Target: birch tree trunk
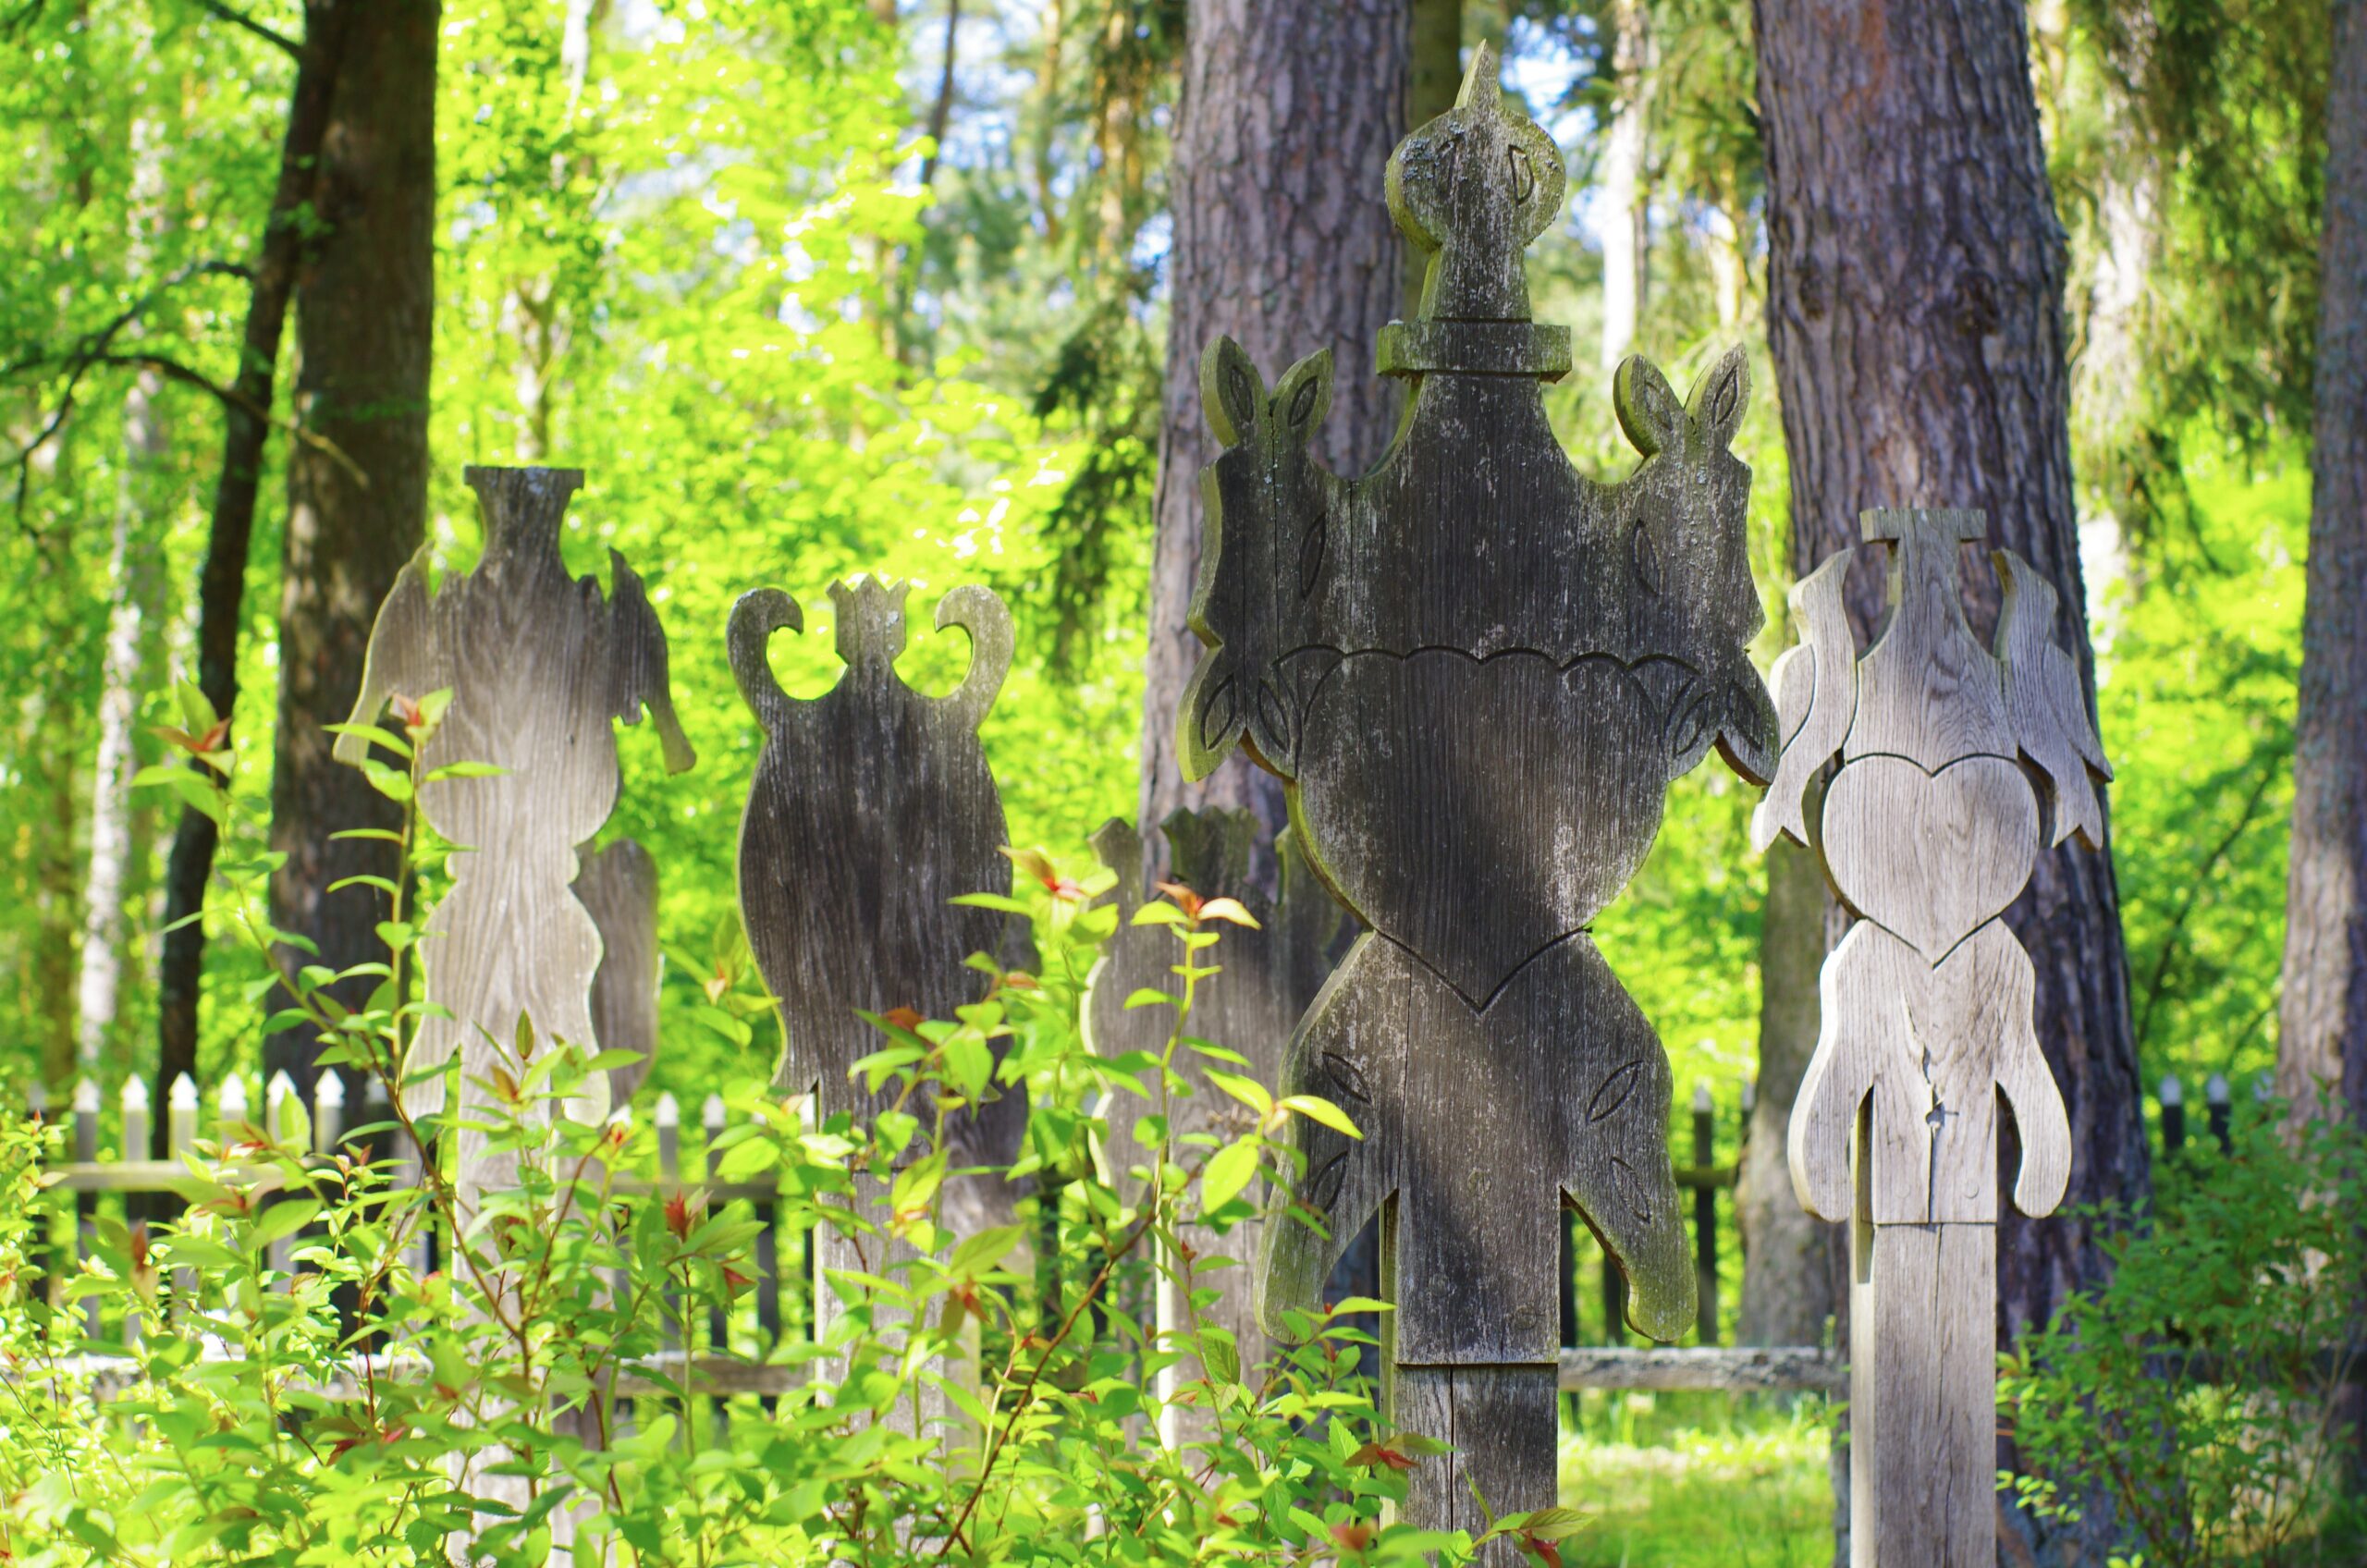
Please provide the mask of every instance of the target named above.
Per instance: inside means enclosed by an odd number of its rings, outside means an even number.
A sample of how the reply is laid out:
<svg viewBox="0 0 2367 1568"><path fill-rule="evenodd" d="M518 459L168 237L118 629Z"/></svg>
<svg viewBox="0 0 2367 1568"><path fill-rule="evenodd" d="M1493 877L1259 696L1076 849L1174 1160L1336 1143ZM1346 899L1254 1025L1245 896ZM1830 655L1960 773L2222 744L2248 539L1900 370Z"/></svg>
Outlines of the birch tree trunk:
<svg viewBox="0 0 2367 1568"><path fill-rule="evenodd" d="M118 1011L127 884L131 869L133 802L129 781L136 767L135 724L147 644L147 609L153 592L155 528L148 514L158 502L154 479L167 447L158 407L162 375L146 368L135 374L124 401L124 443L108 558L110 611L103 660L96 762L90 809L90 846L83 888L83 923L76 998L76 1053L82 1074L98 1079ZM146 276L153 263L154 235L164 224L164 158L168 131L157 111L155 80L141 80L130 132L132 174L125 263L131 277ZM145 59L150 29L144 11L134 11L134 55Z"/></svg>
<svg viewBox="0 0 2367 1568"><path fill-rule="evenodd" d="M1323 5L1277 5L1257 0L1192 0L1170 181L1173 230L1171 320L1156 502L1139 822L1155 825L1180 806L1248 808L1265 826L1252 879L1270 892L1277 877L1270 839L1287 820L1281 784L1236 754L1201 784L1185 786L1177 766L1174 729L1182 691L1202 646L1184 622L1204 535L1197 472L1214 455L1197 386L1201 351L1218 333L1233 336L1269 377L1294 360L1327 347L1338 357L1333 407L1318 438L1320 459L1341 473L1359 473L1384 451L1395 417L1397 392L1374 379L1375 337L1400 305L1403 261L1381 187L1386 158L1404 131L1409 21L1406 0L1329 0Z"/></svg>
<svg viewBox="0 0 2367 1568"><path fill-rule="evenodd" d="M1605 135L1601 164L1600 240L1603 251L1603 320L1599 365L1613 372L1629 350L1638 328L1647 286L1649 216L1646 176L1649 153L1648 121L1651 76L1651 43L1645 0L1618 0L1613 12L1613 66L1620 96Z"/></svg>
<svg viewBox="0 0 2367 1568"><path fill-rule="evenodd" d="M2011 0L1759 0L1754 7L1770 185L1770 329L1793 478L1793 558L1805 570L1859 540L1858 512L1870 506L1972 506L1987 510L1992 542L2021 551L2058 591L2070 649L2093 700L2068 447L2063 297L2066 247L2045 173L2022 8ZM2108 856L2068 846L2044 853L2007 921L2036 961L2038 1034L2068 1109L2076 1153L2067 1210L2104 1202L2137 1203L2150 1190L2116 888ZM2098 1281L2104 1268L2093 1226L2075 1217L2035 1221L2005 1214L1998 1234L2001 1337L2049 1316L2068 1290ZM2100 1562L2112 1522L2100 1505L2077 1525L2012 1515L2003 1537L2041 1564ZM1868 551L1848 582L1847 607L1861 639L1877 626L1883 585ZM1998 611L1993 576L1985 570L1965 572L1974 629L1986 637Z"/></svg>
<svg viewBox="0 0 2367 1568"><path fill-rule="evenodd" d="M374 927L385 914L385 897L365 887L329 888L354 875L399 876L390 845L374 839L331 839L340 829L397 827L399 814L358 771L334 762L325 724L344 721L356 698L370 630L380 602L424 533L433 286L434 131L438 0L369 0L351 8L314 177L313 209L328 230L296 291L300 361L294 410L300 423L335 445L340 457L301 442L289 450L271 846L288 857L272 882L272 922L315 943L317 961L286 953L282 961L344 968L384 952ZM313 1084L313 1042L290 1030L267 1042L266 1072L287 1070L300 1085Z"/></svg>

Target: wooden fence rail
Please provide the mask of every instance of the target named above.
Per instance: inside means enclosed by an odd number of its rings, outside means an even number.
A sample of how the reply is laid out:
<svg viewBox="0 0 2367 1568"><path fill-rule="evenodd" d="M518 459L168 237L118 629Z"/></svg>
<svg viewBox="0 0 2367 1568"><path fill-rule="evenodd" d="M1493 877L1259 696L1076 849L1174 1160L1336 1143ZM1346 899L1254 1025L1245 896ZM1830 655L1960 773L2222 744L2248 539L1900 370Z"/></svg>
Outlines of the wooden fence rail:
<svg viewBox="0 0 2367 1568"><path fill-rule="evenodd" d="M1602 1266L1575 1215L1569 1217L1562 1274L1560 1390L1838 1393L1846 1387L1846 1359L1821 1347L1722 1347L1719 1261L1738 1232L1731 1208L1738 1161L1717 1159L1723 1109L1707 1084L1697 1086L1688 1115L1693 1163L1674 1170L1677 1186L1692 1194L1693 1251L1700 1301L1693 1345L1630 1346L1624 1326L1625 1294L1619 1270ZM812 1287L803 1247L785 1230L778 1188L767 1182L714 1182L709 1155L730 1121L720 1095L707 1096L686 1150L681 1109L673 1095L662 1094L649 1106L657 1145L654 1171L614 1178L610 1189L620 1196L668 1196L687 1186L704 1189L712 1207L745 1200L767 1224L758 1240L754 1299L733 1313L709 1312L699 1344L684 1349L670 1331L668 1350L618 1387L628 1397L673 1392L686 1363L701 1393L778 1396L797 1385L799 1368L763 1365L788 1324L810 1332ZM143 1081L129 1080L116 1097L117 1115L110 1128L96 1084L78 1084L71 1100L70 1159L50 1168L50 1191L75 1214L71 1245L55 1245L44 1265L54 1287L95 1246L97 1219L104 1201L175 1194L190 1173L178 1156L196 1145L200 1128L200 1091L185 1074L167 1094L167 1159L102 1158L112 1150L148 1147L151 1093ZM325 1158L347 1140L343 1085L332 1072L316 1085L309 1129L313 1149ZM2180 1079L2168 1074L2157 1085L2157 1122L2162 1150L2174 1153L2188 1142L2187 1100ZM2231 1145L2235 1095L2224 1075L2213 1074L2204 1092L2205 1131L2222 1153ZM251 1123L250 1088L235 1076L217 1089L212 1134L233 1138ZM265 1127L285 1128L293 1113L293 1086L281 1075L264 1090ZM434 1227L423 1227L413 1266L433 1268L446 1250ZM382 1089L374 1084L354 1128L390 1121ZM1746 1079L1729 1104L1734 1126L1748 1125L1752 1084ZM398 1160L398 1182L415 1186L421 1172L416 1152L405 1148ZM100 1303L92 1297L82 1305L88 1335L103 1340ZM275 1244L273 1268L298 1268L293 1238ZM276 1183L278 1169L247 1167L255 1179ZM90 1366L104 1373L117 1358L97 1352ZM1600 1316L1581 1313L1580 1302L1597 1293ZM47 1098L36 1085L26 1103L39 1112Z"/></svg>

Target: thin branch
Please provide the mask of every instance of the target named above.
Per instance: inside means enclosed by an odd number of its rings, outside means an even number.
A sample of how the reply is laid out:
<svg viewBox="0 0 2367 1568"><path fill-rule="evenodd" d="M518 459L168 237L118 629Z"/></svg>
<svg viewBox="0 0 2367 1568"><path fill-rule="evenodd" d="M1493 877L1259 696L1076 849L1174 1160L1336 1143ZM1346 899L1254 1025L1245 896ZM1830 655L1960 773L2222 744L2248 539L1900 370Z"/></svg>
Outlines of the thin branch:
<svg viewBox="0 0 2367 1568"><path fill-rule="evenodd" d="M301 59L301 46L295 41L238 10L222 0L197 0L200 8L220 19L244 31L284 52L292 59Z"/></svg>

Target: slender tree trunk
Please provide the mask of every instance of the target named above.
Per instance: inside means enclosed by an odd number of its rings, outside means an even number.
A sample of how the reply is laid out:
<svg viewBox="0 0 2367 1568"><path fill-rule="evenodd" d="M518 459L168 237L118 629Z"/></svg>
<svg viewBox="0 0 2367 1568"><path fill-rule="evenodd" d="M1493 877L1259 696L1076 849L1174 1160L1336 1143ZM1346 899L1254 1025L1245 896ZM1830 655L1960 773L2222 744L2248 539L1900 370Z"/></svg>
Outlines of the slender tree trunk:
<svg viewBox="0 0 2367 1568"><path fill-rule="evenodd" d="M2367 3L2339 0L2332 6L2334 48L2327 110L2328 140L2314 390L2313 485L2296 739L2293 813L2277 1078L2279 1091L2301 1112L2345 1114L2367 1125Z"/></svg>
<svg viewBox="0 0 2367 1568"><path fill-rule="evenodd" d="M1171 320L1158 484L1144 734L1141 822L1153 825L1181 805L1248 807L1266 826L1254 878L1270 890L1276 876L1269 839L1286 820L1280 783L1236 755L1201 784L1185 786L1177 768L1174 727L1183 687L1202 649L1184 619L1203 542L1197 471L1215 455L1199 395L1198 366L1205 345L1219 333L1233 336L1269 378L1295 359L1327 347L1339 358L1334 403L1318 439L1320 458L1339 472L1359 472L1384 451L1395 417L1396 394L1374 378L1375 337L1399 306L1403 262L1381 191L1385 160L1404 131L1409 18L1405 0L1329 0L1323 5L1275 5L1263 0L1192 0L1170 186L1173 225Z"/></svg>
<svg viewBox="0 0 2367 1568"><path fill-rule="evenodd" d="M2367 1127L2367 0L2334 0L2327 118L2328 139L2313 394L2312 497L2295 753L2295 785L2276 1083L2299 1115L2346 1116ZM2356 1494L2367 1487L2367 1390L2347 1388L2336 1414L2352 1430L2350 1485Z"/></svg>
<svg viewBox="0 0 2367 1568"><path fill-rule="evenodd" d="M290 449L280 625L279 692L273 782L273 848L288 857L272 881L272 918L278 928L311 939L318 959L286 951L281 962L345 968L384 952L374 928L386 910L384 895L366 887L330 888L354 875L400 876L391 846L376 839L332 839L340 829L396 827L399 814L358 771L334 762L325 724L345 720L358 692L368 636L380 602L424 533L433 288L434 128L438 0L369 0L352 9L318 163L313 206L328 231L298 284L296 301L300 362L294 407L301 425L332 442L342 458L303 443ZM293 1030L267 1043L266 1071L285 1069L310 1093L315 1044Z"/></svg>
<svg viewBox="0 0 2367 1568"><path fill-rule="evenodd" d="M1604 370L1614 370L1634 343L1645 300L1649 236L1647 174L1652 55L1649 18L1644 0L1617 0L1613 13L1613 65L1620 96L1606 134L1601 164L1600 237L1603 252L1603 318L1599 363Z"/></svg>
<svg viewBox="0 0 2367 1568"><path fill-rule="evenodd" d="M1819 1345L1836 1309L1828 1251L1837 1228L1817 1220L1801 1207L1791 1188L1785 1136L1794 1101L1815 1045L1820 1024L1819 973L1826 947L1827 894L1821 869L1812 852L1780 839L1767 856L1768 892L1762 918L1759 1060L1753 1105L1743 1148L1735 1203L1745 1258L1737 1341L1749 1345Z"/></svg>
<svg viewBox="0 0 2367 1568"><path fill-rule="evenodd" d="M276 180L256 258L234 386L239 398L225 407L223 452L200 580L195 653L197 684L220 717L232 717L238 697L237 660L251 535L270 423L256 411L272 408L286 315L308 243L302 208L313 196L315 173L351 6L347 0L309 0ZM162 1109L172 1080L195 1070L204 939L201 923L187 918L202 909L217 846L216 825L199 813L184 810L176 829L166 875L166 935L158 978L159 1055L153 1104ZM168 1117L152 1118L152 1154L166 1156Z"/></svg>
<svg viewBox="0 0 2367 1568"><path fill-rule="evenodd" d="M124 403L124 447L109 552L110 614L102 667L98 745L90 811L90 848L85 876L76 1015L76 1054L82 1073L99 1078L118 1011L126 895L131 873L133 803L130 780L137 765L134 730L148 637L145 606L152 596L155 530L148 516L158 504L155 480L167 448L158 407L163 378L152 369L135 374ZM153 258L153 239L164 220L164 155L168 133L154 103L158 83L145 79L135 84L141 102L131 125L131 195L125 262L131 277L145 276ZM150 39L145 12L135 12L135 53L144 57Z"/></svg>
<svg viewBox="0 0 2367 1568"><path fill-rule="evenodd" d="M1987 510L1993 542L2020 550L2059 592L2068 646L2092 694L2068 447L2063 297L2066 250L2045 172L2021 6L2011 0L1758 0L1755 14L1770 181L1770 329L1792 471L1794 558L1803 570L1859 542L1858 512L1874 505L1972 506ZM2069 1215L2080 1205L2142 1200L2150 1186L2116 886L2109 857L2073 845L2046 852L2007 920L2037 963L2036 1028L2068 1109L2076 1153L2065 1216L2037 1222L2002 1215L1998 1241L2001 1336L2048 1317L2069 1290L2099 1280L2104 1268L2093 1225ZM2053 1525L2015 1513L2009 1533L2040 1564L2099 1562L2111 1518L2092 1506L2083 1525ZM1882 619L1883 589L1871 552L1859 552L1846 603L1861 639ZM1985 561L1964 574L1976 631L1988 634L1999 593Z"/></svg>

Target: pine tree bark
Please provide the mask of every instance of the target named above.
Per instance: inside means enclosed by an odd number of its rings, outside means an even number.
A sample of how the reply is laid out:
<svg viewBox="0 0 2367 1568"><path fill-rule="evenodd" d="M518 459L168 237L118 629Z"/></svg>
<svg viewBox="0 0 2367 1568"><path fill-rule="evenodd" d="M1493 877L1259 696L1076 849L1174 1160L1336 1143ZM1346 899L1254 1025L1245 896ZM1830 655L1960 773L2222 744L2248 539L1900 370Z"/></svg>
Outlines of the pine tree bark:
<svg viewBox="0 0 2367 1568"><path fill-rule="evenodd" d="M272 918L278 928L311 939L318 959L283 949L283 965L315 962L339 970L384 952L374 927L386 914L386 896L366 887L329 888L354 875L400 876L392 845L374 839L332 839L341 829L399 827L399 814L358 771L335 763L325 725L347 717L359 688L369 632L381 600L423 536L428 470L427 430L433 300L434 129L438 0L368 0L351 10L316 170L313 206L328 231L298 284L296 419L337 449L300 442L289 451L271 845L288 857L272 882ZM285 1069L310 1093L316 1043L291 1030L267 1042L266 1073Z"/></svg>
<svg viewBox="0 0 2367 1568"><path fill-rule="evenodd" d="M198 685L219 717L233 717L238 696L237 660L254 517L270 424L261 412L273 407L285 319L309 241L302 209L314 196L315 169L343 52L345 22L354 6L348 0L307 0L305 31L300 43L276 185L256 257L232 398L225 404L223 448L199 585L195 656ZM171 1083L183 1072L195 1073L204 937L200 922L179 923L202 909L218 842L216 825L203 815L185 809L177 827L166 866L165 893L166 926L158 976L159 1047L153 1104L164 1108ZM166 1157L169 1118L152 1118L152 1155Z"/></svg>
<svg viewBox="0 0 2367 1568"><path fill-rule="evenodd" d="M2339 0L2333 6L2333 51L2326 114L2328 138L2313 400L2312 497L2295 751L2293 811L2276 1086L2299 1112L2344 1115L2367 1125L2367 3Z"/></svg>
<svg viewBox="0 0 2367 1568"><path fill-rule="evenodd" d="M2046 176L2021 5L2010 0L1758 0L1754 7L1770 188L1770 330L1793 479L1793 558L1805 570L1859 541L1858 510L1883 505L1978 507L1989 513L1992 543L2017 549L2054 585L2065 609L2067 642L2093 700L2067 434L2067 374L2062 308L2067 251ZM2087 1204L2140 1201L2151 1188L2116 886L2109 858L2072 844L2045 853L2007 921L2038 962L2037 1030L2069 1110L2076 1155L2067 1212ZM2049 1316L2068 1290L2098 1280L2105 1268L2094 1226L2067 1215L2037 1222L2003 1215L1998 1240L2001 1337ZM2100 1506L2079 1525L2049 1525L2015 1513L2009 1533L2040 1564L2103 1560L2098 1542L2112 1522ZM1846 602L1861 639L1880 623L1884 589L1871 552L1859 552ZM1968 560L1968 609L1983 637L1994 624L1999 592L1986 561Z"/></svg>
<svg viewBox="0 0 2367 1568"><path fill-rule="evenodd" d="M1405 123L1409 20L1406 0L1329 0L1323 5L1273 5L1261 0L1192 0L1170 184L1174 235L1171 263L1171 320L1155 515L1140 821L1153 825L1182 805L1252 809L1266 828L1252 876L1270 892L1276 877L1269 840L1287 820L1280 782L1235 755L1201 784L1185 785L1177 767L1174 725L1184 686L1202 649L1184 619L1204 535L1197 472L1215 456L1197 386L1201 352L1217 334L1233 336L1269 379L1301 356L1330 347L1338 361L1333 406L1318 439L1320 459L1342 473L1360 472L1383 452L1395 420L1396 391L1374 378L1375 337L1400 305L1402 257L1382 193L1382 169Z"/></svg>

